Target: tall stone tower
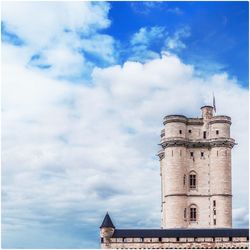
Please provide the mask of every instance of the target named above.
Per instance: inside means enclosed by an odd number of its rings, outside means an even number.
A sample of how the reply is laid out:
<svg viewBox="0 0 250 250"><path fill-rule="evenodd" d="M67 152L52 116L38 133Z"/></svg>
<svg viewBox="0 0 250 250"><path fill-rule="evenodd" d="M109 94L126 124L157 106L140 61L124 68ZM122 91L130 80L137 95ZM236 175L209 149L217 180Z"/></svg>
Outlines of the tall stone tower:
<svg viewBox="0 0 250 250"><path fill-rule="evenodd" d="M161 224L162 228L228 228L232 227L232 202L231 179L231 150L235 144L234 139L230 138L230 132L231 118L227 116L213 116L213 106L201 106L202 118L188 118L182 115L169 115L165 117L163 123L165 127L161 132L161 143L162 148L159 152L160 163L162 203Z"/></svg>

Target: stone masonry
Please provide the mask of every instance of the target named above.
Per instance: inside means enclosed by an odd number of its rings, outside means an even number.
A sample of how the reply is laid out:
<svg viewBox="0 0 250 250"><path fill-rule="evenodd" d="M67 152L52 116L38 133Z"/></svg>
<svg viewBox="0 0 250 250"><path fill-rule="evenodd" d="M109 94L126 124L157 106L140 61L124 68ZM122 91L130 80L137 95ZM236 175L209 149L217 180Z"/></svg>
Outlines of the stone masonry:
<svg viewBox="0 0 250 250"><path fill-rule="evenodd" d="M162 228L228 228L232 227L232 201L231 178L231 149L235 144L234 140L230 137L230 132L231 118L227 116L213 116L213 107L209 106L205 106L201 108L202 112L202 118L190 118L180 115L172 115L164 117L164 123L165 127L161 134L161 143L162 149L159 153L160 160L162 195L162 219L161 224ZM190 175L195 176L195 186L190 186ZM196 218L191 218L191 209L193 206L196 210Z"/></svg>

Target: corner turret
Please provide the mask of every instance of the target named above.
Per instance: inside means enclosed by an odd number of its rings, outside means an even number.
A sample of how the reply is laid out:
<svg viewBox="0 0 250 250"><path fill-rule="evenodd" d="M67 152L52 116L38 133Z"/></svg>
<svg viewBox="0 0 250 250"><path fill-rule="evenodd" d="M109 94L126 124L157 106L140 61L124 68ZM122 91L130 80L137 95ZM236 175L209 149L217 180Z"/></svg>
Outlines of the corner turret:
<svg viewBox="0 0 250 250"><path fill-rule="evenodd" d="M100 227L100 231L101 241L102 248L108 249L109 247L110 249L110 239L113 235L115 230L115 227L108 213L109 212L107 212Z"/></svg>
<svg viewBox="0 0 250 250"><path fill-rule="evenodd" d="M202 113L202 117L204 120L208 120L212 118L213 116L213 112L214 108L212 106L206 105L201 107Z"/></svg>

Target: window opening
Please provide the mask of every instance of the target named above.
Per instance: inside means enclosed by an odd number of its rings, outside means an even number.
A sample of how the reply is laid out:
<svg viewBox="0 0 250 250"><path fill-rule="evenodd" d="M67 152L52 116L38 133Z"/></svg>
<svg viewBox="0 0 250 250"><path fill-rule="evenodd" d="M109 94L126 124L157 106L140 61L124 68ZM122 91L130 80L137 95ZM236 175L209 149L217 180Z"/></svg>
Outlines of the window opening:
<svg viewBox="0 0 250 250"><path fill-rule="evenodd" d="M189 181L190 187L191 189L195 189L196 187L196 175L195 174L191 174L189 177Z"/></svg>
<svg viewBox="0 0 250 250"><path fill-rule="evenodd" d="M182 134L182 130L179 130L179 134Z"/></svg>
<svg viewBox="0 0 250 250"><path fill-rule="evenodd" d="M216 135L219 135L219 130L216 130Z"/></svg>
<svg viewBox="0 0 250 250"><path fill-rule="evenodd" d="M189 130L189 133L192 133L192 130Z"/></svg>
<svg viewBox="0 0 250 250"><path fill-rule="evenodd" d="M192 152L190 152L190 156L193 157L194 155L194 153Z"/></svg>
<svg viewBox="0 0 250 250"><path fill-rule="evenodd" d="M190 221L196 221L196 208L192 207L190 209Z"/></svg>
<svg viewBox="0 0 250 250"><path fill-rule="evenodd" d="M201 157L204 157L204 152L201 152Z"/></svg>
<svg viewBox="0 0 250 250"><path fill-rule="evenodd" d="M204 131L203 134L203 138L206 139L206 131Z"/></svg>

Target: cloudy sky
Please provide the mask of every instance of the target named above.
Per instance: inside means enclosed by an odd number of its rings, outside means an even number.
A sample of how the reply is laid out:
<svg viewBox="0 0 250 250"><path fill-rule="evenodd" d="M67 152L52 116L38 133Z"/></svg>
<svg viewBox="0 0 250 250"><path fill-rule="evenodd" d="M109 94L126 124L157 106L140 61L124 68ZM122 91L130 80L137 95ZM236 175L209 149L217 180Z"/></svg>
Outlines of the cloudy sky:
<svg viewBox="0 0 250 250"><path fill-rule="evenodd" d="M248 2L39 2L2 2L2 191L2 248L99 248L99 227L106 212L109 211L115 225L120 228L158 228L160 224L160 187L159 164L156 154L158 150L159 137L164 115L177 113L192 117L200 117L200 106L211 103L213 90L216 97L217 113L232 116L232 134L238 144L233 150L233 227L247 227L248 223Z"/></svg>

